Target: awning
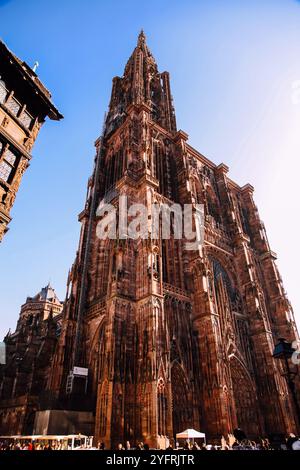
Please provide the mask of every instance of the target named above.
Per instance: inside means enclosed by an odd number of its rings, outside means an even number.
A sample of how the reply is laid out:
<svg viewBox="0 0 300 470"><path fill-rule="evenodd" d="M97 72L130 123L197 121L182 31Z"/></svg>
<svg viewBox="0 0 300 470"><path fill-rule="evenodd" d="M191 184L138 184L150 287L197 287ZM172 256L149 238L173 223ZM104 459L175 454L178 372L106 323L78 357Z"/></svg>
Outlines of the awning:
<svg viewBox="0 0 300 470"><path fill-rule="evenodd" d="M201 438L205 438L205 433L202 433L193 429L186 429L186 430L180 433L176 434L176 438L180 439Z"/></svg>

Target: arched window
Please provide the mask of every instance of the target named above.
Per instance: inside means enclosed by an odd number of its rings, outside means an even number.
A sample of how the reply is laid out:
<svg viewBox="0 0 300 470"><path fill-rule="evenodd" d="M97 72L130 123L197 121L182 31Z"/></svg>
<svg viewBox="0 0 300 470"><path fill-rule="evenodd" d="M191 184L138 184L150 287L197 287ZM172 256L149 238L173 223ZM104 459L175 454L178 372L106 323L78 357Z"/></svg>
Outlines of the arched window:
<svg viewBox="0 0 300 470"><path fill-rule="evenodd" d="M220 210L220 209L217 202L215 198L214 199L210 193L207 193L206 199L207 201L207 211L208 215L212 216L217 223L221 223Z"/></svg>
<svg viewBox="0 0 300 470"><path fill-rule="evenodd" d="M158 380L157 387L157 398L158 404L157 402L158 410L158 434L164 436L167 434L167 400L165 386L165 382L164 380L161 376Z"/></svg>
<svg viewBox="0 0 300 470"><path fill-rule="evenodd" d="M155 279L159 279L160 273L160 259L159 255L158 248L154 248L153 253L153 274Z"/></svg>
<svg viewBox="0 0 300 470"><path fill-rule="evenodd" d="M173 428L174 434L179 432L190 427L192 420L192 410L191 403L189 399L188 388L188 381L182 368L176 360L172 366L171 373L172 399L172 412Z"/></svg>
<svg viewBox="0 0 300 470"><path fill-rule="evenodd" d="M233 396L235 404L235 409L237 422L237 426L243 430L250 439L260 434L259 426L258 409L256 397L256 391L247 371L234 355L230 362L230 366L232 385Z"/></svg>
<svg viewBox="0 0 300 470"><path fill-rule="evenodd" d="M226 287L230 299L234 298L235 294L231 281L227 273L219 261L213 258L211 258L213 270L214 283L216 284L217 282L220 278L221 277Z"/></svg>

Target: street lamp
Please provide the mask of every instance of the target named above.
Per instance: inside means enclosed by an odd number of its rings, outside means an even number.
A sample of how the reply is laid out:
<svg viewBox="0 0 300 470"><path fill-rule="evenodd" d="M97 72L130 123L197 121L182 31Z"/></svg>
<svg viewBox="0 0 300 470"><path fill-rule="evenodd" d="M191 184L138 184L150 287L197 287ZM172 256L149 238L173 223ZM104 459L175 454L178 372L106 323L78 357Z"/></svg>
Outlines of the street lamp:
<svg viewBox="0 0 300 470"><path fill-rule="evenodd" d="M285 376L292 398L298 421L298 426L300 426L300 407L297 398L294 379L297 373L291 370L288 359L290 359L295 350L290 343L283 338L279 338L278 343L274 348L273 357L276 359L284 359L285 371L284 376Z"/></svg>

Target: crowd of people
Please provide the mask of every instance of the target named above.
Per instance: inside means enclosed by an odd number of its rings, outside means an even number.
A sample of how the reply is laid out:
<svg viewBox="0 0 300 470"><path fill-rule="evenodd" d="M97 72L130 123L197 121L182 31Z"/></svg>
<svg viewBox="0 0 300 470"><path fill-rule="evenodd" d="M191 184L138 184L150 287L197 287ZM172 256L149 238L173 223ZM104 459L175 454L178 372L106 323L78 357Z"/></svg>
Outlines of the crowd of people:
<svg viewBox="0 0 300 470"><path fill-rule="evenodd" d="M247 439L246 436L237 436L243 438L239 439L233 434L229 434L227 440L223 436L220 443L221 444L213 444L199 443L195 441L186 440L182 446L178 441L173 447L171 444L164 450L169 451L183 450L188 451L207 451L230 450L269 451L267 450L300 450L300 438L291 433L286 438L282 439L276 438L271 441L267 438L261 438L257 441ZM134 447L131 447L130 443L127 441L124 447L122 443L118 443L117 450L149 450L149 446L141 442ZM105 446L103 442L98 446L100 450L105 450Z"/></svg>
<svg viewBox="0 0 300 470"><path fill-rule="evenodd" d="M0 441L0 451L10 451L14 450L25 451L41 451L64 450L60 442L59 441L45 444L40 443L36 443L33 441L17 441L19 440L10 441L7 439L3 439L5 440Z"/></svg>
<svg viewBox="0 0 300 470"><path fill-rule="evenodd" d="M170 452L182 450L187 451L211 451L226 450L230 451L241 450L257 451L280 450L300 450L300 438L294 434L290 434L284 439L276 438L271 441L267 438L262 438L257 441L250 440L242 435L236 437L234 434L229 434L226 440L223 436L219 444L213 444L199 443L195 441L187 440L183 443L176 442L174 446L170 444L165 450ZM39 451L52 451L67 450L60 440L48 442L36 442L33 440L20 440L16 439L12 440L4 439L0 441L0 451L22 450ZM140 442L133 446L128 440L125 445L119 443L115 450L119 451L134 450L146 451L151 449L147 443ZM75 448L75 450L109 450L102 441L96 447L81 445Z"/></svg>

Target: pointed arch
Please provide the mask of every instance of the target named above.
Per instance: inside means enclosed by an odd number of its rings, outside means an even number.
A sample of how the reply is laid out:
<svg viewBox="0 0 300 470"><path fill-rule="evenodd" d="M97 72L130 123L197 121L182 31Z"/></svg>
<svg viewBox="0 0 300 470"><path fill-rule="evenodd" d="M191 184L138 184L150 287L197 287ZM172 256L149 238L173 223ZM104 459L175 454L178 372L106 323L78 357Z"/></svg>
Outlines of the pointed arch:
<svg viewBox="0 0 300 470"><path fill-rule="evenodd" d="M107 417L107 411L109 400L109 384L107 379L105 379L103 383L99 386L98 403L98 407L97 412L99 436L102 437L106 436L108 426Z"/></svg>
<svg viewBox="0 0 300 470"><path fill-rule="evenodd" d="M192 427L193 422L192 405L189 387L187 377L181 365L175 360L172 365L171 370L171 378L172 400L172 412L173 432L174 436L185 429Z"/></svg>
<svg viewBox="0 0 300 470"><path fill-rule="evenodd" d="M96 396L97 392L98 383L101 381L104 369L105 351L105 332L106 324L104 316L103 316L91 340L89 348L88 365L89 369L92 373L89 387L93 395Z"/></svg>
<svg viewBox="0 0 300 470"><path fill-rule="evenodd" d="M217 195L213 187L210 184L205 186L205 210L206 214L214 219L216 223L221 224L222 222L222 213L218 193Z"/></svg>
<svg viewBox="0 0 300 470"><path fill-rule="evenodd" d="M230 359L230 367L233 401L234 401L237 427L241 428L246 434L248 438L257 437L260 433L259 413L258 406L256 389L253 381L246 367L238 358L234 353Z"/></svg>
<svg viewBox="0 0 300 470"><path fill-rule="evenodd" d="M161 367L158 375L157 386L157 413L158 431L158 435L165 436L167 435L167 423L168 409L169 405L167 393L167 381L162 367Z"/></svg>
<svg viewBox="0 0 300 470"><path fill-rule="evenodd" d="M209 267L208 272L210 280L210 285L212 293L217 297L217 291L216 287L221 284L223 285L224 294L228 299L230 309L243 314L244 309L242 296L240 292L240 288L232 260L218 251L213 249L208 249L207 253L208 257Z"/></svg>

